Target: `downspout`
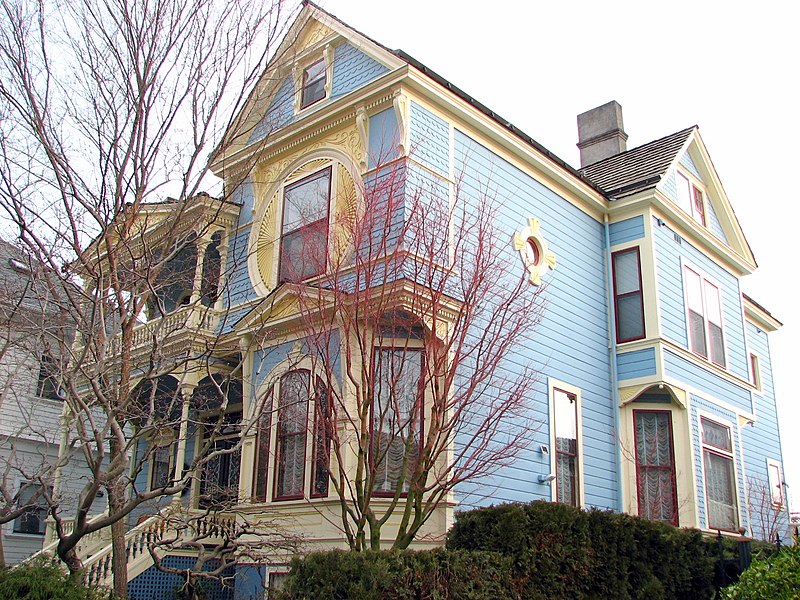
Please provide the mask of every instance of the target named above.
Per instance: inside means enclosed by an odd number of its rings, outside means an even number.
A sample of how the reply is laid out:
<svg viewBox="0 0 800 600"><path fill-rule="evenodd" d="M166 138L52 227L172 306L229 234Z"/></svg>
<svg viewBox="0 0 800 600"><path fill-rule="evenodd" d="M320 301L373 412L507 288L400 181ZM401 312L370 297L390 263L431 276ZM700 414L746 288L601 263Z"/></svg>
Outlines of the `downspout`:
<svg viewBox="0 0 800 600"><path fill-rule="evenodd" d="M609 349L609 358L611 381L611 394L613 406L614 434L616 438L615 445L615 453L617 493L617 509L620 513L624 512L622 485L620 438L621 433L620 428L619 393L617 363L616 320L615 307L613 293L613 280L609 222L608 214L604 214L604 231L606 272L605 273L609 320L608 325L609 338L610 342Z"/></svg>

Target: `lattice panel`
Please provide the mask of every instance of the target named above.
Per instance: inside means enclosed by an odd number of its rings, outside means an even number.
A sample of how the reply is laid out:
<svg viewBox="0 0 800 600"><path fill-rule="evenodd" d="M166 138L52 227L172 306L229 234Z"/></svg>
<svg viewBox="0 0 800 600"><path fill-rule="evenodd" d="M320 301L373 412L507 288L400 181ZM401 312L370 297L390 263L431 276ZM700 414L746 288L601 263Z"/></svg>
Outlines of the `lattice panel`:
<svg viewBox="0 0 800 600"><path fill-rule="evenodd" d="M128 600L168 600L176 597L176 592L182 584L182 578L176 574L165 573L153 567L151 567L128 583ZM206 582L204 590L207 600L233 600L233 595L234 568L229 568L223 573L229 586L224 586L217 582ZM168 556L163 559L164 566L177 569L188 569L193 567L196 559L189 556ZM212 562L205 565L204 570L211 570L217 566Z"/></svg>

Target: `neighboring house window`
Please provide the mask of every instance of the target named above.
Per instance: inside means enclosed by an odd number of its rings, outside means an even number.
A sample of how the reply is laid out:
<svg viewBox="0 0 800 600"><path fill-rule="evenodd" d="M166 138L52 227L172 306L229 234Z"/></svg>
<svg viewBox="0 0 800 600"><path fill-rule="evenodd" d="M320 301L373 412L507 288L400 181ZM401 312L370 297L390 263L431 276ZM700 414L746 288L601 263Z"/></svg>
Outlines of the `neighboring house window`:
<svg viewBox="0 0 800 600"><path fill-rule="evenodd" d="M636 247L616 252L612 256L617 342L625 342L645 338L643 298L639 249Z"/></svg>
<svg viewBox="0 0 800 600"><path fill-rule="evenodd" d="M731 428L706 418L701 418L704 469L708 528L720 530L736 531L739 525L738 516L738 507Z"/></svg>
<svg viewBox="0 0 800 600"><path fill-rule="evenodd" d="M682 209L693 217L695 221L706 227L706 219L703 193L699 187L695 185L683 174L678 171L676 179L678 202Z"/></svg>
<svg viewBox="0 0 800 600"><path fill-rule="evenodd" d="M726 366L724 343L722 308L720 293L718 287L695 271L687 267L685 271L686 295L687 300L690 349L695 353L723 367Z"/></svg>
<svg viewBox="0 0 800 600"><path fill-rule="evenodd" d="M13 532L30 534L43 535L46 529L46 520L48 512L48 505L46 499L40 493L42 489L40 485L29 482L22 482L17 497L17 507L25 507L25 512L15 519L13 525Z"/></svg>
<svg viewBox="0 0 800 600"><path fill-rule="evenodd" d="M761 374L759 360L757 355L750 353L751 384L759 391L763 390L762 389Z"/></svg>
<svg viewBox="0 0 800 600"><path fill-rule="evenodd" d="M63 398L63 394L59 385L59 373L57 365L53 358L47 355L43 355L41 359L37 385L37 396L55 400L59 400Z"/></svg>
<svg viewBox="0 0 800 600"><path fill-rule="evenodd" d="M280 378L278 398L278 418L276 443L275 500L299 499L303 497L306 460L306 447L310 385L310 372L306 370L289 371Z"/></svg>
<svg viewBox="0 0 800 600"><path fill-rule="evenodd" d="M555 446L556 492L555 497L556 501L574 506L580 506L579 490L579 476L580 464L578 420L579 416L578 399L577 395L554 387L553 395Z"/></svg>
<svg viewBox="0 0 800 600"><path fill-rule="evenodd" d="M422 348L375 348L373 355L373 389L371 461L374 479L374 492L378 495L394 495L398 490L405 491L409 490L409 477L415 472L422 435L423 368L424 354Z"/></svg>
<svg viewBox="0 0 800 600"><path fill-rule="evenodd" d="M770 489L770 496L771 502L774 507L780 507L784 504L783 485L783 480L780 463L773 460L767 460L768 474L768 481Z"/></svg>
<svg viewBox="0 0 800 600"><path fill-rule="evenodd" d="M325 272L327 260L328 238L328 221L331 190L332 168L328 167L284 187L284 196L280 251L279 282L299 282Z"/></svg>
<svg viewBox="0 0 800 600"><path fill-rule="evenodd" d="M649 519L667 522L678 526L678 516L671 411L633 410L636 457L636 471L638 506L639 515Z"/></svg>
<svg viewBox="0 0 800 600"><path fill-rule="evenodd" d="M303 109L325 98L326 93L327 73L326 63L324 57L304 69L303 73L300 108Z"/></svg>

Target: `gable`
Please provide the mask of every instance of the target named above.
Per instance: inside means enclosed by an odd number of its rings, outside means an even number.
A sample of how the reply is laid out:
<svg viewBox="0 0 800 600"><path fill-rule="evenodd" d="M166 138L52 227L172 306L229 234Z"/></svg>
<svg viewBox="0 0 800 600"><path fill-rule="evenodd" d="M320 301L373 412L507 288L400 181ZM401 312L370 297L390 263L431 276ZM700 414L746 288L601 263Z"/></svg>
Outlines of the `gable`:
<svg viewBox="0 0 800 600"><path fill-rule="evenodd" d="M706 230L715 238L741 257L754 269L755 260L736 216L724 190L696 127L687 138L682 147L675 155L670 166L657 186L658 190L682 211L688 215L687 220L702 230ZM698 192L702 198L703 215L699 216L690 205ZM689 190L681 194L680 188Z"/></svg>
<svg viewBox="0 0 800 600"><path fill-rule="evenodd" d="M306 3L271 60L251 95L227 132L223 142L212 157L212 163L218 162L223 153L230 155L255 142L263 140L277 131L315 112L406 63L390 51L354 30L312 4ZM320 100L304 104L303 81L309 67L315 63L324 65L324 94Z"/></svg>

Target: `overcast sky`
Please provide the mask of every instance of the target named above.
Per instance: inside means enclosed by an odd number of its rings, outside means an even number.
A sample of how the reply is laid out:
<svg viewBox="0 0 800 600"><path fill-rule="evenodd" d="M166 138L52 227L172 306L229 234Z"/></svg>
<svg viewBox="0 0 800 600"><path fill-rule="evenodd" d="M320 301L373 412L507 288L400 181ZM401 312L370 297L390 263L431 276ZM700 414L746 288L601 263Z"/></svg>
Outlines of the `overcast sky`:
<svg viewBox="0 0 800 600"><path fill-rule="evenodd" d="M406 0L400 3L359 0L318 0L323 8L387 47L403 50L501 115L573 166L578 166L576 114L614 99L622 105L629 149L696 123L760 267L742 282L743 290L785 324L771 339L786 475L795 510L800 509L800 409L791 381L792 370L800 368L797 257L800 187L795 180L800 138L800 93L798 89L800 3L767 1L751 3L687 0L660 3L636 1L459 2L452 0Z"/></svg>

